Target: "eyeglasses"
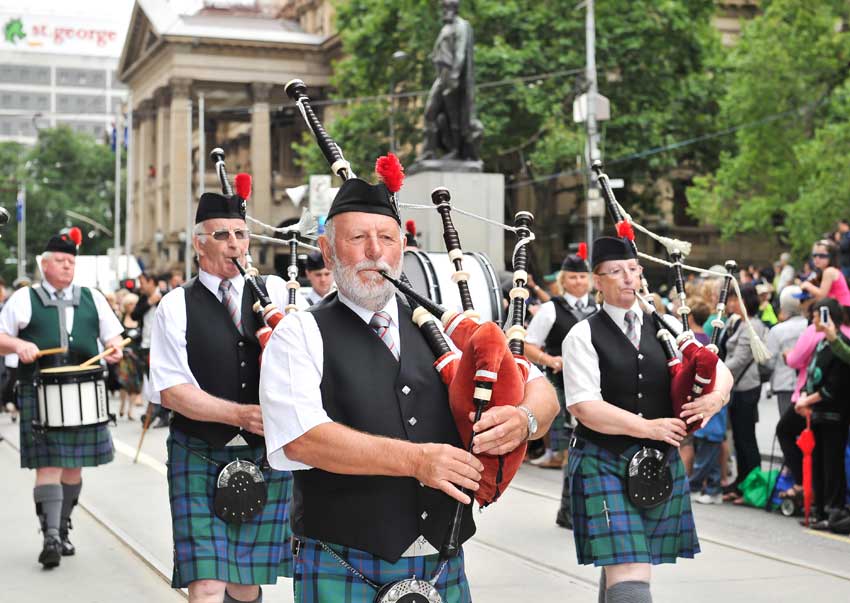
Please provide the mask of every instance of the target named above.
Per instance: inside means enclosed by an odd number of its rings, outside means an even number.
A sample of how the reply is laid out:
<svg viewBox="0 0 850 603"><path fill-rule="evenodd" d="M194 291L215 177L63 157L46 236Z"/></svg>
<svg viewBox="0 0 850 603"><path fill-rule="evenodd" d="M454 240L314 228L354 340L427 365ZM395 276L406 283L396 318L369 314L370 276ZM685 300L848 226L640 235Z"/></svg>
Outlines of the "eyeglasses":
<svg viewBox="0 0 850 603"><path fill-rule="evenodd" d="M614 278L622 278L627 271L630 276L639 277L642 273L642 266L637 266L635 267L630 267L625 270L621 268L616 268L607 272L598 272L597 274L601 276L610 276Z"/></svg>
<svg viewBox="0 0 850 603"><path fill-rule="evenodd" d="M210 232L204 232L200 234L212 236L217 241L223 242L229 240L230 234L232 232L236 240L245 240L249 238L251 232L247 229L236 229L232 230L226 229L220 229Z"/></svg>
<svg viewBox="0 0 850 603"><path fill-rule="evenodd" d="M812 253L811 256L814 259L818 258L823 259L829 259L830 255L827 253Z"/></svg>

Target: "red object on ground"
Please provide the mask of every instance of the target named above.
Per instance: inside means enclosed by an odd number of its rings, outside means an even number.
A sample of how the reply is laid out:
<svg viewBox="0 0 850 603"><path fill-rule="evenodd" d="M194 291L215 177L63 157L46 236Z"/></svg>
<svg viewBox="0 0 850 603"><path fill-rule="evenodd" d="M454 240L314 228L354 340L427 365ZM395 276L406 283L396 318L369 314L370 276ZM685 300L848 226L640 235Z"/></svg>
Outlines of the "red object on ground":
<svg viewBox="0 0 850 603"><path fill-rule="evenodd" d="M812 453L816 443L813 432L811 428L811 415L806 416L806 428L801 432L796 441L796 444L803 454L803 461L802 465L803 473L803 484L805 524L808 528L813 497L812 466Z"/></svg>

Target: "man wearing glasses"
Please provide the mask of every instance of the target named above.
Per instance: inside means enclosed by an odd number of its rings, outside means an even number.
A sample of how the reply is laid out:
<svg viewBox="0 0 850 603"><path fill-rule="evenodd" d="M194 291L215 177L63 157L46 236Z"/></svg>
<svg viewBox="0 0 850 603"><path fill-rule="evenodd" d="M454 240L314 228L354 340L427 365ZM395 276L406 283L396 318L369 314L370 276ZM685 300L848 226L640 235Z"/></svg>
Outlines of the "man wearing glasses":
<svg viewBox="0 0 850 603"><path fill-rule="evenodd" d="M627 470L633 457L648 448L664 452L679 445L686 434L686 423L699 421L703 427L728 401L733 379L722 363L718 363L715 390L686 405L681 418L674 417L666 355L656 337L656 328L641 309L635 293L640 289L642 271L629 240L602 236L593 243L592 264L594 286L605 298L601 311L574 326L564 340L562 351L565 396L568 409L579 422L570 446L568 467L571 483L574 536L579 563L603 567L600 583L600 599L612 603L650 603L650 565L675 562L678 557L692 558L699 550L683 463L677 453L669 464L672 487L670 496L658 506L635 505L627 491Z"/></svg>
<svg viewBox="0 0 850 603"><path fill-rule="evenodd" d="M168 475L174 545L173 588L188 587L190 603L262 601L261 584L275 584L279 575L292 576L288 511L292 477L290 472L271 470L265 462L264 431L258 396L260 346L254 334L261 325L251 306L255 301L233 261L244 263L250 234L246 227L244 200L206 192L199 201L192 242L200 267L198 276L164 296L158 306L151 341L151 379L155 397L174 412L168 442ZM255 480L244 486L254 497L241 496L225 505L225 480L219 480L219 470L238 459L254 463L265 484L267 499L264 505ZM264 279L271 300L280 308L287 304L286 282L274 275ZM238 503L249 519L234 522L230 512Z"/></svg>

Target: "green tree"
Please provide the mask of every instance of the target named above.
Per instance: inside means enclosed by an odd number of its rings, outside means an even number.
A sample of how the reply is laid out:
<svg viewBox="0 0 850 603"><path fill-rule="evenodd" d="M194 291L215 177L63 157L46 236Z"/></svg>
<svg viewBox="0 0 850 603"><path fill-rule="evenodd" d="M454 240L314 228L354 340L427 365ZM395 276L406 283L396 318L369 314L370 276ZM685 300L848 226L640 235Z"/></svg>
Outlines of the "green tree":
<svg viewBox="0 0 850 603"><path fill-rule="evenodd" d="M764 13L745 26L740 41L729 57L727 94L720 100L722 125L737 128L733 148L722 155L717 171L696 180L696 186L688 191L691 211L702 220L718 225L727 237L743 231L777 237L800 255L808 250L814 239L833 227L837 218L848 216L848 196L845 184L850 176L850 167L846 160L850 146L850 36L847 32L850 6L839 0L813 0L803 3L792 0L775 0L765 3Z"/></svg>
<svg viewBox="0 0 850 603"><path fill-rule="evenodd" d="M50 236L72 226L79 226L85 235L80 252L87 255L105 254L112 245L112 239L83 222L69 217L65 210L76 211L112 229L114 194L114 155L109 146L97 141L89 135L76 133L66 127L40 130L37 142L31 149L15 143L0 143L0 160L5 167L1 185L7 202L3 204L14 217L5 229L0 247L0 262L11 256L8 248L17 244L14 201L19 183L24 182L26 186L27 269L29 274L35 274L34 257L43 251L45 243ZM3 265L3 274L8 282L15 277L16 270L14 265Z"/></svg>
<svg viewBox="0 0 850 603"><path fill-rule="evenodd" d="M516 208L511 196L518 187L534 186L539 229L554 235L564 226L556 223L553 199L562 184L547 175L574 169L585 144L583 126L572 122L572 101L584 91L585 13L573 0L464 0L459 12L475 29L476 97L478 115L485 127L482 155L487 170L507 174L509 214ZM608 0L597 4L597 56L600 92L610 98L612 119L605 124L604 149L607 158L631 157L612 166L612 173L626 178L630 184L650 184L683 161L699 169L712 169L718 143L690 146L678 152L634 156L643 150L713 131L720 78L714 76L722 55L717 35L710 23L715 7L713 0ZM348 0L338 4L337 27L343 42L343 58L335 66L333 98L344 99L387 94L391 81L397 94L427 90L435 77L429 56L440 25L438 0ZM329 128L357 173L368 176L376 157L388 151L389 105L384 99L346 104ZM422 137L421 123L424 94L396 101L395 126L402 163L411 164ZM309 174L328 170L311 140L298 147L301 164ZM651 210L651 194L646 186L646 194L625 201L639 201ZM393 61L392 54L401 48L409 55L403 62ZM542 77L521 82L534 74Z"/></svg>

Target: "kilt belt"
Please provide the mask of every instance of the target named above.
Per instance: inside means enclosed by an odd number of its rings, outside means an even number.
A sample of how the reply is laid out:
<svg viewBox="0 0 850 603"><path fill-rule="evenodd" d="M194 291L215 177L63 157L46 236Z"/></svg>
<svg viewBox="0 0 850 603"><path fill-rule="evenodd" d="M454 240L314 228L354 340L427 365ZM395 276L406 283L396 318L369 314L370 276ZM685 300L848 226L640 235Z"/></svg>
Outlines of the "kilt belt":
<svg viewBox="0 0 850 603"><path fill-rule="evenodd" d="M294 581L295 603L373 603L377 591L345 567L315 539L293 536L294 550ZM440 566L439 554L415 557L402 557L395 563L391 563L367 552L330 543L323 543L357 571L374 583L381 585L415 576L422 579L429 579ZM463 550L460 554L449 561L434 585L445 603L471 603L471 596L465 572Z"/></svg>
<svg viewBox="0 0 850 603"><path fill-rule="evenodd" d="M638 444L618 455L586 440L574 438L569 453L569 471L572 505L573 529L578 563L603 566L627 563L674 563L678 557L693 558L700 550L691 508L689 487L682 460L676 455L670 466L673 480L673 491L669 501L650 509L640 509L631 503L626 492L625 476L629 460L641 448Z"/></svg>

